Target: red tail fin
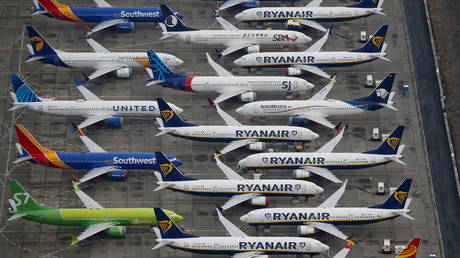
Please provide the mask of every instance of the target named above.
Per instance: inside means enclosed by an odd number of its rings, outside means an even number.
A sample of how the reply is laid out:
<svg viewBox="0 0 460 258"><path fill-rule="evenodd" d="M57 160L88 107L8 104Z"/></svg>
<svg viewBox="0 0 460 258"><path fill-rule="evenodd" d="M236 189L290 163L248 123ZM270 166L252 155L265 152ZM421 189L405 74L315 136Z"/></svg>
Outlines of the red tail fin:
<svg viewBox="0 0 460 258"><path fill-rule="evenodd" d="M43 156L45 152L49 150L48 149L43 147L29 132L22 124L17 124L15 126L17 137L21 146L33 157Z"/></svg>
<svg viewBox="0 0 460 258"><path fill-rule="evenodd" d="M421 238L413 238L409 243L396 257L397 258L416 258L416 256Z"/></svg>

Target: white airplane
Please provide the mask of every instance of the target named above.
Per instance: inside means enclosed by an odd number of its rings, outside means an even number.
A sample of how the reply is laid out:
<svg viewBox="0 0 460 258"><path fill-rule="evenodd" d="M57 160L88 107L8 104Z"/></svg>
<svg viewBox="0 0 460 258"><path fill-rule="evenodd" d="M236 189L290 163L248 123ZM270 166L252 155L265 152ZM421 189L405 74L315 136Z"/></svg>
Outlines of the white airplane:
<svg viewBox="0 0 460 258"><path fill-rule="evenodd" d="M158 180L158 187L153 191L157 191L166 188L176 191L194 195L205 196L223 196L231 198L221 207L224 210L228 209L245 201L251 200L251 205L264 206L268 205L268 196L303 196L310 197L320 194L325 190L311 182L300 180L262 179L245 179L225 164L216 156L216 162L221 171L225 174L228 179L201 180L184 176L168 159L162 152L156 152L155 155L159 165L160 172L155 171L155 175Z"/></svg>
<svg viewBox="0 0 460 258"><path fill-rule="evenodd" d="M297 178L307 178L313 173L337 183L341 182L337 177L330 172L330 170L343 169L358 169L372 167L386 164L392 161L405 165L405 163L400 160L403 156L401 154L405 146L399 144L405 127L399 124L393 131L379 146L377 149L361 153L333 153L333 150L343 136L344 129L335 137L315 152L310 153L300 152L278 152L253 154L239 161L238 165L240 169L294 169L294 176Z"/></svg>
<svg viewBox="0 0 460 258"><path fill-rule="evenodd" d="M385 15L382 7L384 0L363 0L360 2L349 6L337 7L320 7L322 0L313 0L304 7L264 7L248 9L234 16L237 19L244 22L287 22L287 27L300 29L301 25L311 27L323 31L327 30L318 22L340 22L347 21L369 16L375 14Z"/></svg>
<svg viewBox="0 0 460 258"><path fill-rule="evenodd" d="M239 95L241 100L247 102L254 101L257 96L257 92L283 92L287 93L307 91L315 86L303 79L284 76L234 76L228 71L212 60L210 56L206 53L208 61L212 68L217 72L218 76L190 76L178 74L173 72L166 66L158 55L152 50L148 50L147 53L151 67L149 70L151 77L150 82L145 85L148 86L158 84L162 86L184 91L197 92L214 92L220 94L213 102L217 104L228 99Z"/></svg>
<svg viewBox="0 0 460 258"><path fill-rule="evenodd" d="M171 38L186 42L187 44L192 43L210 45L223 45L227 48L219 54L224 56L239 50L245 49L248 53L263 52L263 45L279 45L290 46L303 45L311 41L311 38L297 31L285 30L241 30L219 16L215 18L225 30L199 30L185 26L182 22L165 4L160 5L165 18L164 24L158 23L163 30L161 39L167 39Z"/></svg>
<svg viewBox="0 0 460 258"><path fill-rule="evenodd" d="M30 53L29 58L26 62L37 61L58 66L76 68L91 68L96 70L85 79L90 80L114 71L118 78L129 78L132 72L132 68L149 68L149 63L145 52L111 52L92 39L85 39L95 52L67 52L60 50L54 49L38 31L33 26L26 26L31 44L26 45ZM159 53L160 56L167 65L175 67L183 63L183 61L171 54Z"/></svg>
<svg viewBox="0 0 460 258"><path fill-rule="evenodd" d="M228 125L205 126L189 123L182 120L178 114L174 112L162 98L157 98L158 103L161 115L161 119L157 118L157 120L160 125L159 130L162 131L155 135L169 134L178 137L196 141L215 142L230 142L222 150L218 152L218 156L224 154L244 146L249 145L249 149L263 149L263 147L258 147L260 142L276 141L293 142L304 142L316 139L320 136L307 128L292 126L247 126L243 125L224 111L220 109L219 105L216 105L217 112Z"/></svg>
<svg viewBox="0 0 460 258"><path fill-rule="evenodd" d="M55 116L74 116L85 117L85 120L79 124L78 128L83 128L98 122L105 121L110 127L121 127L123 122L123 117L128 116L160 116L157 101L108 101L102 100L75 80L77 88L86 100L58 100L43 98L39 97L17 74L11 74L10 76L13 86L14 92L10 92L13 102L13 107L9 110L15 110L21 108L26 108L29 110ZM182 113L183 110L173 104L168 104L178 113Z"/></svg>
<svg viewBox="0 0 460 258"><path fill-rule="evenodd" d="M320 68L323 67L338 67L349 66L369 62L378 59L390 61L386 56L385 50L387 45L384 41L388 29L388 25L382 25L361 48L349 51L330 51L320 52L321 49L328 37L330 30L327 30L324 36L312 45L307 50L300 52L275 52L255 53L247 54L235 60L234 63L239 66L246 68L267 68L286 67L286 75L300 75L303 71L314 74L326 78L332 77Z"/></svg>
<svg viewBox="0 0 460 258"><path fill-rule="evenodd" d="M323 88L308 100L300 100L258 101L246 104L236 110L237 113L252 117L279 117L286 116L304 119L308 119L333 129L336 127L326 118L330 116L335 116L354 115L363 113L367 111L375 111L385 107L394 110L398 110L392 105L394 104L392 100L395 94L391 90L396 73L389 73L381 83L373 90L371 94L366 97L345 101L325 98L334 85L334 80L331 80L328 85Z"/></svg>
<svg viewBox="0 0 460 258"><path fill-rule="evenodd" d="M222 4L215 10L218 14L218 12L234 6L237 5L241 4L243 7L247 8L251 8L260 7L260 1L280 2L293 4L294 2L298 2L301 0L224 0Z"/></svg>
<svg viewBox="0 0 460 258"><path fill-rule="evenodd" d="M240 221L253 225L299 225L298 232L302 234L313 234L316 228L345 240L350 239L335 226L342 225L358 225L375 223L395 218L401 216L414 220L408 213L410 213L409 206L412 198L408 198L409 190L413 179L405 179L397 189L393 191L384 203L368 207L335 207L345 190L347 181L333 194L316 208L263 208L252 211L240 217Z"/></svg>
<svg viewBox="0 0 460 258"><path fill-rule="evenodd" d="M211 254L230 255L234 258L268 258L268 255L299 255L306 254L315 255L329 250L328 246L315 239L299 237L253 237L249 236L240 229L225 218L221 213L219 209L216 209L220 221L230 235L231 236L224 236L200 237L183 232L170 218L161 208L153 208L158 222L158 228L154 227L153 230L157 236L156 242L158 243L153 249L167 246L188 252L203 254Z"/></svg>

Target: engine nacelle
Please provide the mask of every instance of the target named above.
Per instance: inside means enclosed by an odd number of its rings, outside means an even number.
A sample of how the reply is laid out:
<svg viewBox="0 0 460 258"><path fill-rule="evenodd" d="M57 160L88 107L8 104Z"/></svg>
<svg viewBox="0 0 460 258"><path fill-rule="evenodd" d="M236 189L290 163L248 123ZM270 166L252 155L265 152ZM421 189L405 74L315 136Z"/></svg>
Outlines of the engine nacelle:
<svg viewBox="0 0 460 258"><path fill-rule="evenodd" d="M307 235L311 235L315 233L315 228L311 226L307 225L301 225L297 227L297 231L298 235L304 236Z"/></svg>
<svg viewBox="0 0 460 258"><path fill-rule="evenodd" d="M254 53L259 53L264 51L264 47L261 45L252 45L254 46L247 47L246 50L249 54Z"/></svg>
<svg viewBox="0 0 460 258"><path fill-rule="evenodd" d="M127 68L123 68L116 70L116 76L117 78L126 79L130 78L132 74L132 68L126 67Z"/></svg>
<svg viewBox="0 0 460 258"><path fill-rule="evenodd" d="M116 128L117 129L122 127L123 125L123 118L121 117L113 117L105 119L105 121L106 125L112 128Z"/></svg>
<svg viewBox="0 0 460 258"><path fill-rule="evenodd" d="M296 68L292 68L288 67L290 68L285 68L285 75L288 76L300 76L302 74L302 70Z"/></svg>
<svg viewBox="0 0 460 258"><path fill-rule="evenodd" d="M308 120L305 119L300 117L294 116L292 118L291 116L288 120L289 125L294 126L307 127L308 125Z"/></svg>
<svg viewBox="0 0 460 258"><path fill-rule="evenodd" d="M252 0L254 1L249 1L242 3L242 6L246 8L253 8L260 7L260 2L257 0Z"/></svg>
<svg viewBox="0 0 460 258"><path fill-rule="evenodd" d="M106 233L109 237L114 238L123 238L126 234L126 227L124 226L113 226L115 227L111 227L106 230Z"/></svg>
<svg viewBox="0 0 460 258"><path fill-rule="evenodd" d="M115 170L117 171L112 171L108 173L107 174L107 175L111 181L126 181L128 178L128 170Z"/></svg>
<svg viewBox="0 0 460 258"><path fill-rule="evenodd" d="M121 31L124 32L132 32L134 30L135 26L136 25L132 22L127 22L125 23L121 23L116 25L116 28Z"/></svg>
<svg viewBox="0 0 460 258"><path fill-rule="evenodd" d="M257 93L255 92L246 92L241 94L240 95L240 100L243 102L252 102L256 100L257 98Z"/></svg>
<svg viewBox="0 0 460 258"><path fill-rule="evenodd" d="M311 177L311 173L308 171L304 169L294 169L293 172L293 177L297 179L306 179L310 177Z"/></svg>
<svg viewBox="0 0 460 258"><path fill-rule="evenodd" d="M295 22L291 20L288 20L285 24L285 29L290 30L298 30L302 29L302 25L299 23Z"/></svg>
<svg viewBox="0 0 460 258"><path fill-rule="evenodd" d="M268 206L269 202L269 198L262 196L257 196L259 197L255 197L251 199L251 205L258 206Z"/></svg>
<svg viewBox="0 0 460 258"><path fill-rule="evenodd" d="M256 143L252 143L248 145L248 149L252 151L264 151L266 148L266 143L262 142L254 142Z"/></svg>

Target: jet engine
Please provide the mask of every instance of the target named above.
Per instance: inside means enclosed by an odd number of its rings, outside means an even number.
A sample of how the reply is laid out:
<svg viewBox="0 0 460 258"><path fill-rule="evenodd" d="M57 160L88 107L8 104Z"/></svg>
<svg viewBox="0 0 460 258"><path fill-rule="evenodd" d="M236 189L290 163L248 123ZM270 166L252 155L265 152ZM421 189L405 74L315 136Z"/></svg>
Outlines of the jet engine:
<svg viewBox="0 0 460 258"><path fill-rule="evenodd" d="M251 199L251 205L258 206L268 206L269 202L269 198L262 196L258 196Z"/></svg>
<svg viewBox="0 0 460 258"><path fill-rule="evenodd" d="M116 70L116 76L117 78L126 79L130 78L132 74L132 68L126 67L127 68L123 68Z"/></svg>
<svg viewBox="0 0 460 258"><path fill-rule="evenodd" d="M252 45L254 46L247 47L246 51L250 54L253 53L259 53L264 51L264 47L261 45Z"/></svg>
<svg viewBox="0 0 460 258"><path fill-rule="evenodd" d="M115 170L117 171L112 171L108 173L107 174L107 175L111 181L126 181L128 178L128 170Z"/></svg>
<svg viewBox="0 0 460 258"><path fill-rule="evenodd" d="M264 151L266 148L266 143L262 142L254 142L256 143L252 143L248 145L248 149L252 151Z"/></svg>
<svg viewBox="0 0 460 258"><path fill-rule="evenodd" d="M288 121L289 125L294 126L307 127L308 125L308 120L305 119L300 117L294 116L293 117L289 117Z"/></svg>
<svg viewBox="0 0 460 258"><path fill-rule="evenodd" d="M299 23L295 22L292 20L288 20L285 24L285 29L290 30L300 30L302 29L302 25Z"/></svg>
<svg viewBox="0 0 460 258"><path fill-rule="evenodd" d="M308 171L304 169L294 169L293 172L293 177L297 179L306 179L310 177L311 177L311 173Z"/></svg>
<svg viewBox="0 0 460 258"><path fill-rule="evenodd" d="M256 100L257 98L257 93L255 92L246 92L241 94L240 95L240 100L243 102L252 102Z"/></svg>
<svg viewBox="0 0 460 258"><path fill-rule="evenodd" d="M114 238L123 238L126 234L126 227L124 226L113 226L115 227L111 227L106 230L106 233L109 237Z"/></svg>
<svg viewBox="0 0 460 258"><path fill-rule="evenodd" d="M298 235L304 236L309 235L311 235L315 233L315 228L311 226L307 225L301 225L297 227L297 231Z"/></svg>
<svg viewBox="0 0 460 258"><path fill-rule="evenodd" d="M135 26L136 25L132 22L127 22L125 23L121 23L116 25L116 28L121 31L124 32L132 32L134 30Z"/></svg>
<svg viewBox="0 0 460 258"><path fill-rule="evenodd" d="M285 68L285 75L288 76L300 76L302 74L302 70L295 68Z"/></svg>
<svg viewBox="0 0 460 258"><path fill-rule="evenodd" d="M121 117L112 117L105 119L106 126L107 125L112 128L116 128L117 129L122 127L123 123L123 118Z"/></svg>

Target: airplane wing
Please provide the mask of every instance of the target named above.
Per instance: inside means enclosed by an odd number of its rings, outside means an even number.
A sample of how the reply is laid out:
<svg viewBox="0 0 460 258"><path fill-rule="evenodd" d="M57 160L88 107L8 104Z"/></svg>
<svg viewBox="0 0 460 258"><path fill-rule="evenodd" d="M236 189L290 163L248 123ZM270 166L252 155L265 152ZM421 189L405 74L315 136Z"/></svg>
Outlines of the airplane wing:
<svg viewBox="0 0 460 258"><path fill-rule="evenodd" d="M335 147L340 141L343 137L343 135L345 130L343 127L338 135L337 135L332 139L321 147L321 148L316 151L318 153L328 153L333 152L333 151Z"/></svg>
<svg viewBox="0 0 460 258"><path fill-rule="evenodd" d="M244 194L236 195L232 196L222 207L223 210L226 210L238 204L251 199L260 195L261 194L255 193L246 193L248 194Z"/></svg>
<svg viewBox="0 0 460 258"><path fill-rule="evenodd" d="M226 229L231 236L234 237L248 237L246 234L233 224L224 217L219 209L218 208L216 209L219 219L219 220Z"/></svg>
<svg viewBox="0 0 460 258"><path fill-rule="evenodd" d="M87 238L102 231L107 229L116 225L115 223L109 222L108 223L104 223L96 224L92 225L87 228L77 237L73 237L72 241L71 246L73 246L82 240Z"/></svg>
<svg viewBox="0 0 460 258"><path fill-rule="evenodd" d="M89 152L96 152L100 153L103 152L107 152L103 149L88 137L85 134L82 130L73 123L72 124L73 130L78 132L78 133L80 136L80 138L86 146L88 148Z"/></svg>
<svg viewBox="0 0 460 258"><path fill-rule="evenodd" d="M336 227L334 225L325 223L317 222L310 222L306 224L319 229L335 236L342 239L346 240L350 237L348 237Z"/></svg>
<svg viewBox="0 0 460 258"><path fill-rule="evenodd" d="M229 126L241 126L243 125L234 118L225 112L220 108L218 104L217 104L215 105L218 113L221 117L226 123Z"/></svg>
<svg viewBox="0 0 460 258"><path fill-rule="evenodd" d="M100 167L92 169L86 174L81 178L79 179L78 184L88 181L94 178L109 172L113 171L118 170L118 168L113 166L109 166L105 167Z"/></svg>
<svg viewBox="0 0 460 258"><path fill-rule="evenodd" d="M84 97L86 100L91 101L102 101L100 98L90 91L85 87L74 77L73 78L74 82L77 87L77 88Z"/></svg>
<svg viewBox="0 0 460 258"><path fill-rule="evenodd" d="M330 75L325 72L321 69L315 66L311 65L294 65L291 67L306 71L307 72L313 73L324 78L330 79L331 77Z"/></svg>
<svg viewBox="0 0 460 258"><path fill-rule="evenodd" d="M300 112L301 113L296 114L300 117L308 119L320 124L321 124L332 129L336 128L335 127L335 125L333 124L325 118L320 115L319 113L315 114L304 113Z"/></svg>
<svg viewBox="0 0 460 258"><path fill-rule="evenodd" d="M249 1L247 0L230 0L226 1L216 10L221 11L230 7L243 3Z"/></svg>
<svg viewBox="0 0 460 258"><path fill-rule="evenodd" d="M318 175L332 181L332 182L336 183L340 183L343 182L339 179L332 173L327 169L325 168L310 166L306 166L302 168L305 169L310 172Z"/></svg>
<svg viewBox="0 0 460 258"><path fill-rule="evenodd" d="M244 42L240 44L236 44L228 46L227 47L227 48L220 53L223 56L225 56L229 54L244 48L254 45L254 43L252 42Z"/></svg>
<svg viewBox="0 0 460 258"><path fill-rule="evenodd" d="M113 116L115 114L108 113L110 114L94 115L87 118L77 126L80 128L84 128L88 126L98 122L104 120Z"/></svg>
<svg viewBox="0 0 460 258"><path fill-rule="evenodd" d="M244 252L242 253L238 253L232 256L232 258L252 258L257 257L263 254L263 252Z"/></svg>
<svg viewBox="0 0 460 258"><path fill-rule="evenodd" d="M225 164L215 155L215 157L216 163L221 170L226 176L228 179L235 180L244 180L244 178L237 173L232 169Z"/></svg>
<svg viewBox="0 0 460 258"><path fill-rule="evenodd" d="M310 100L322 100L326 99L326 97L334 85L335 81L335 75L325 87L324 87L310 98Z"/></svg>
<svg viewBox="0 0 460 258"><path fill-rule="evenodd" d="M313 20L308 20L294 19L293 22L294 22L305 25L306 26L311 27L318 30L323 31L327 31L327 29L319 23Z"/></svg>
<svg viewBox="0 0 460 258"><path fill-rule="evenodd" d="M231 91L233 90L229 90L223 91L214 101L213 99L214 104L217 104L223 101L238 95L246 92L250 90L248 89L244 89L244 88Z"/></svg>
<svg viewBox="0 0 460 258"><path fill-rule="evenodd" d="M103 0L94 0L94 1L98 7L112 7L112 5L110 5L110 4Z"/></svg>
<svg viewBox="0 0 460 258"><path fill-rule="evenodd" d="M257 140L255 139L241 139L243 140L239 140L233 141L228 144L220 151L218 152L221 154L225 154L239 148L249 144L252 143L257 142Z"/></svg>
<svg viewBox="0 0 460 258"><path fill-rule="evenodd" d="M345 181L339 189L327 199L318 206L318 208L331 208L335 207L337 203L345 191L346 186L347 184L347 180L345 180Z"/></svg>
<svg viewBox="0 0 460 258"><path fill-rule="evenodd" d="M115 65L111 65L101 66L96 69L93 73L89 75L87 79L90 80L94 79L98 77L113 71L115 71L122 68L125 68L125 66L121 64L117 64Z"/></svg>
<svg viewBox="0 0 460 258"><path fill-rule="evenodd" d="M219 17L215 17L215 18L225 30L232 31L238 31L239 29L229 22L222 18L223 17L217 16Z"/></svg>
<svg viewBox="0 0 460 258"><path fill-rule="evenodd" d="M303 52L319 52L324 44L327 40L330 32L330 29L328 29L323 36L306 50Z"/></svg>
<svg viewBox="0 0 460 258"><path fill-rule="evenodd" d="M98 24L93 28L89 31L87 32L87 36L88 36L96 32L107 28L115 25L128 22L127 20L123 19L113 19L111 20L107 20L102 22Z"/></svg>
<svg viewBox="0 0 460 258"><path fill-rule="evenodd" d="M86 40L87 42L93 50L94 52L99 53L109 53L111 52L94 40L90 38L87 38Z"/></svg>
<svg viewBox="0 0 460 258"><path fill-rule="evenodd" d="M323 0L312 0L311 2L304 6L307 7L319 7Z"/></svg>
<svg viewBox="0 0 460 258"><path fill-rule="evenodd" d="M77 183L73 181L73 183L72 181L74 191L83 203L85 207L89 209L93 209L104 208L104 207L87 195L87 194L80 190Z"/></svg>
<svg viewBox="0 0 460 258"><path fill-rule="evenodd" d="M345 247L335 255L331 258L345 258L347 256L351 249L351 245L353 244L347 244L347 246Z"/></svg>
<svg viewBox="0 0 460 258"><path fill-rule="evenodd" d="M234 76L234 75L224 68L215 62L206 51L206 54L208 62L211 66L216 72L219 76Z"/></svg>

